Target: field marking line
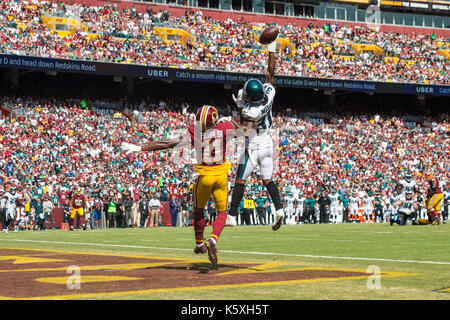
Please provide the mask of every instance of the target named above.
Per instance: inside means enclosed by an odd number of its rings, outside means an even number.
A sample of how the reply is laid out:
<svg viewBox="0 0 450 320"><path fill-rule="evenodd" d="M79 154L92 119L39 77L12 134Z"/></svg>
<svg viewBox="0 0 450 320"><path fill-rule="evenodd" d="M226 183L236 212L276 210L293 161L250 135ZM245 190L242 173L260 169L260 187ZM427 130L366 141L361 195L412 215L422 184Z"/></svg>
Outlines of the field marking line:
<svg viewBox="0 0 450 320"><path fill-rule="evenodd" d="M169 262L145 263L116 264L106 265L90 265L80 266L80 271L90 271L109 270L107 271L115 270L119 270L124 271L147 268L153 268L173 264L178 262L171 261ZM0 273L21 272L33 272L52 271L56 271L67 270L67 265L62 267L35 268L25 269L16 269L0 270Z"/></svg>
<svg viewBox="0 0 450 320"><path fill-rule="evenodd" d="M86 276L80 277L80 282L81 284L97 282L123 281L129 281L144 280L144 278L140 278L123 276L117 276L97 275ZM59 285L62 284L66 284L68 277L65 276L61 277L42 277L34 279L34 281L42 283L55 284Z"/></svg>
<svg viewBox="0 0 450 320"><path fill-rule="evenodd" d="M230 289L260 286L267 286L302 283L311 283L327 281L338 281L347 280L364 279L370 277L370 274L367 274L359 276L353 276L330 278L320 278L310 279L292 280L265 282L258 282L234 284L217 285L193 287L163 288L139 290L116 292L90 293L67 295L52 296L25 298L16 298L16 300L38 300L71 299L83 299L97 297L123 296L130 295L136 295L160 293L190 291L214 290L225 289ZM395 274L390 276L395 277Z"/></svg>
<svg viewBox="0 0 450 320"><path fill-rule="evenodd" d="M39 251L46 252L55 253L72 254L89 255L112 256L125 257L129 258L152 259L157 260L180 261L187 261L193 263L205 262L200 259L178 258L166 257L148 256L144 256L124 254L105 253L97 252L88 252L70 251L58 250L35 248L20 248L0 247L0 250L4 249L9 250ZM112 246L114 247L122 245L106 244L85 243L73 242L61 242L41 240L27 240L11 239L7 239L10 241L33 242L67 244L75 244L94 245L108 247ZM148 247L140 246L143 248L151 248L153 247ZM181 250L187 250L186 248Z"/></svg>
<svg viewBox="0 0 450 320"><path fill-rule="evenodd" d="M304 270L320 270L353 272L359 272L364 274L357 276L327 277L323 278L274 281L253 282L233 284L217 285L193 287L163 288L113 292L101 292L65 295L39 297L21 298L12 298L16 300L41 300L64 299L85 299L91 297L105 297L147 294L186 291L209 290L214 290L230 288L236 288L290 284L301 283L310 283L328 281L350 280L359 279L366 279L372 275L365 270L351 270L343 268L310 267L282 269L276 270L276 268L286 264L275 262L273 263L268 263L255 267L260 269L259 272L284 272ZM175 261L151 263L147 264L143 263L130 264L124 265L82 266L80 270L87 270L110 269L116 269L123 270L124 268L130 270L145 267L176 263L181 260L189 263L190 259L171 259ZM380 276L385 277L412 276L421 275L421 274L399 272L382 272ZM64 268L41 268L23 270L16 270L21 272L27 271L64 270ZM57 250L25 249L18 249L23 251L61 252ZM129 255L106 254L102 253L98 254L94 253L82 253L80 254L99 255L118 256L129 257ZM42 278L43 282L53 281L57 278ZM66 277L60 277L58 283L66 279ZM10 272L15 270L0 270L0 272ZM252 269L246 269L247 273L253 273ZM61 251L67 253L75 254L74 252L66 251ZM4 299L9 299L12 297L1 297ZM122 279L125 280L133 280L131 279Z"/></svg>
<svg viewBox="0 0 450 320"><path fill-rule="evenodd" d="M284 253L262 252L245 251L225 250L220 249L220 252L239 254L266 255L275 256L273 255L284 256L311 258L333 259L342 260L350 260L373 261L378 261L402 263L432 264L441 265L450 265L450 262L432 261L408 260L404 260L377 258L353 257L331 256L318 255L296 254ZM36 240L14 239L4 239L2 241L43 243L59 244L78 245L87 245L105 247L119 247L126 248L149 249L176 251L190 251L193 249L181 248L174 248L158 247L146 246L128 245L106 244L79 242L68 242L56 241ZM184 261L186 259L176 258L168 258L166 259L180 260ZM197 259L191 259L195 262L200 262L203 260ZM78 254L88 254L85 252L81 252ZM162 259L159 257L151 257L157 259ZM42 250L40 249L28 249L31 250ZM142 258L147 258L149 257L142 256ZM12 248L3 248L7 250Z"/></svg>
<svg viewBox="0 0 450 320"><path fill-rule="evenodd" d="M307 270L322 271L331 271L354 272L368 274L367 270L359 269L354 269L330 267L307 267L293 268L275 269L289 264L287 263L267 263L262 265L249 268L244 268L216 274L219 275L241 274L258 273L273 273L284 272L303 271ZM423 276L423 274L419 273L396 272L392 271L384 271L379 274L384 277L410 276Z"/></svg>
<svg viewBox="0 0 450 320"><path fill-rule="evenodd" d="M314 238L308 238L303 236L301 237L280 237L276 239L285 240L310 241L316 241L337 242L355 242L356 240L348 239L340 239L322 238L318 239ZM384 241L390 244L405 244L405 243L409 244L409 242L401 241L396 241L394 242L390 239L374 239L372 240L357 240L359 243L380 243L380 241ZM439 243L437 240L436 243L422 242L418 242L414 244L423 245L437 245L435 244L446 246L450 246L450 243ZM273 239L261 239L258 237L247 237L233 236L230 238L241 239L260 239L260 241L273 241Z"/></svg>

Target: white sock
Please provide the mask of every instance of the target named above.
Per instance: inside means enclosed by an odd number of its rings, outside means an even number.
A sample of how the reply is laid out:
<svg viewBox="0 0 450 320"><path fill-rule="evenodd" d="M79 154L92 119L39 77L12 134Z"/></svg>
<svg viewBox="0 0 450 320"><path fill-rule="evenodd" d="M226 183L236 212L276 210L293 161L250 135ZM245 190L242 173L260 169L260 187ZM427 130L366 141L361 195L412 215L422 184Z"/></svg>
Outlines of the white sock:
<svg viewBox="0 0 450 320"><path fill-rule="evenodd" d="M210 239L213 243L214 244L216 244L217 240L216 242L216 238L215 240L212 236Z"/></svg>

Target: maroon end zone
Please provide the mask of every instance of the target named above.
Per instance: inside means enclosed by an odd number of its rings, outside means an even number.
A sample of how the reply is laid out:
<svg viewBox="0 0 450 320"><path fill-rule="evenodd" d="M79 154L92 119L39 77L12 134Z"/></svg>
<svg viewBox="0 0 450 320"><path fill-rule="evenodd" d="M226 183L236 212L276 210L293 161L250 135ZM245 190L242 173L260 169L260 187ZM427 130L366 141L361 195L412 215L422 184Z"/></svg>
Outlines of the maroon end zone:
<svg viewBox="0 0 450 320"><path fill-rule="evenodd" d="M185 289L195 290L221 288L225 286L244 286L288 283L293 281L324 280L359 278L365 278L370 275L365 272L318 268L272 268L262 263L227 263L214 265L196 260L89 253L82 253L20 249L0 249L0 272L4 273L0 278L0 298L5 299L61 299L74 297L81 298L91 296L150 293L154 291L167 291ZM79 284L78 288L73 288L75 283ZM79 273L73 273L77 268Z"/></svg>

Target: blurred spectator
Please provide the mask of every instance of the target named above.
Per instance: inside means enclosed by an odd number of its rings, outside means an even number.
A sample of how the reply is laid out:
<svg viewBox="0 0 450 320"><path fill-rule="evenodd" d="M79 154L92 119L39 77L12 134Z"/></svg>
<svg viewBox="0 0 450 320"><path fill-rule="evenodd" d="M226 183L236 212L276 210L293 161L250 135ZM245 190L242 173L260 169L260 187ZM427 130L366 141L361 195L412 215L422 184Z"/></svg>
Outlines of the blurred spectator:
<svg viewBox="0 0 450 320"><path fill-rule="evenodd" d="M10 54L135 64L195 69L218 70L252 73L263 73L265 69L263 47L255 40L264 24L252 24L244 21L228 19L221 21L205 16L200 10L187 12L181 16L172 16L166 9L155 12L149 10L140 12L135 8L118 10L114 5L92 6L74 3L61 3L57 5L47 1L32 1L38 5L30 6L27 0L8 1L0 3L0 52ZM448 59L440 50L448 50L450 45L447 37L437 37L434 32L430 36L412 33L384 32L362 26L351 26L343 24L324 24L317 21L317 25L310 23L306 28L292 24L278 25L281 37L289 43L277 63L277 74L323 78L443 84L450 84ZM73 29L71 34L62 36L47 28L41 20L42 16L75 18L84 26ZM176 42L168 44L159 37L154 27L170 27L184 30L190 35L186 45ZM376 45L381 50L355 50L352 45Z"/></svg>
<svg viewBox="0 0 450 320"><path fill-rule="evenodd" d="M140 200L139 204L140 222L140 227L147 227L148 225L149 207L149 203L147 198L145 197L141 197Z"/></svg>
<svg viewBox="0 0 450 320"><path fill-rule="evenodd" d="M171 218L171 223L172 227L176 227L180 208L179 205L178 201L176 199L175 195L172 195L170 200L169 202Z"/></svg>
<svg viewBox="0 0 450 320"><path fill-rule="evenodd" d="M161 205L161 203L159 199L157 198L155 193L152 193L149 203L150 211L151 215L150 216L150 227L158 227L159 225L159 213Z"/></svg>

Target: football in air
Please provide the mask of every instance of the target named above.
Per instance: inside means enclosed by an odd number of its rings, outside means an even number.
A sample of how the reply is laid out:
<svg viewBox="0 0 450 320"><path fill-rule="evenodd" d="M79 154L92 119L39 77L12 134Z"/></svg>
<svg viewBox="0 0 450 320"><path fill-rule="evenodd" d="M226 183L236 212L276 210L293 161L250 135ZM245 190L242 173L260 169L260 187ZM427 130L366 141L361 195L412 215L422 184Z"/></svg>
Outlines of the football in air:
<svg viewBox="0 0 450 320"><path fill-rule="evenodd" d="M274 27L268 27L262 31L259 38L259 42L264 45L266 45L274 41L277 37L279 32L278 28Z"/></svg>

